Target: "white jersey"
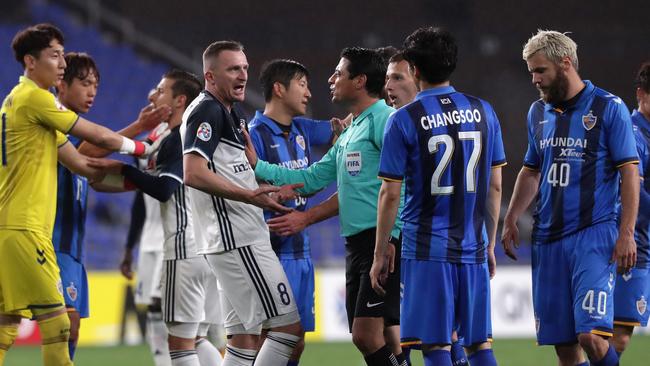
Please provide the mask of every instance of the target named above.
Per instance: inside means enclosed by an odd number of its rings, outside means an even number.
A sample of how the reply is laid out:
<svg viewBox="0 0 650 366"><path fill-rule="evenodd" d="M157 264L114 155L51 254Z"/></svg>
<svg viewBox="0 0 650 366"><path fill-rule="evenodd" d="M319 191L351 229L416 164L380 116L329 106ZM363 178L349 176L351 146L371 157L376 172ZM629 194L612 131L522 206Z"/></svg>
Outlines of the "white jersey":
<svg viewBox="0 0 650 366"><path fill-rule="evenodd" d="M192 213L188 189L183 183L182 146L178 126L162 141L155 162L154 175L171 178L180 183L167 201L160 203L160 210L164 235L164 260L193 258L198 256L193 224Z"/></svg>
<svg viewBox="0 0 650 366"><path fill-rule="evenodd" d="M230 112L208 92L204 90L190 105L184 113L181 128L181 134L183 142L183 154L195 153L207 160L208 167L216 174L222 176L230 182L242 188L253 190L258 188L254 173L245 155L244 148L244 140L240 129L243 122L234 110ZM201 213L195 216L196 230L202 232L201 236L206 246L199 253L206 254L222 252L254 244L269 244L269 231L263 216L263 210L253 205L208 194L195 189L190 189L190 198L194 212Z"/></svg>
<svg viewBox="0 0 650 366"><path fill-rule="evenodd" d="M159 201L145 194L143 196L145 208L145 218L139 243L140 248L140 252L154 252L163 250L163 246L164 238L161 218L160 205Z"/></svg>

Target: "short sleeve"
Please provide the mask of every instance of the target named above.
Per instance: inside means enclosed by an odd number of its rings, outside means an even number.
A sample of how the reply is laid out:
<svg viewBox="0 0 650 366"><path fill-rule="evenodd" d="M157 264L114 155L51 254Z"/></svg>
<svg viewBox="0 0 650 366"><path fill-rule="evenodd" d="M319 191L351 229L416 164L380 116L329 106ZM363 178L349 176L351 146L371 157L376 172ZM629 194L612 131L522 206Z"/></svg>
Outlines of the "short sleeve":
<svg viewBox="0 0 650 366"><path fill-rule="evenodd" d="M634 135L630 114L620 98L616 97L608 103L607 121L604 121L606 130L608 148L615 166L619 167L628 163L634 162L638 162L639 158L637 154L636 141Z"/></svg>
<svg viewBox="0 0 650 366"><path fill-rule="evenodd" d="M506 159L499 119L493 109L492 111L493 119L493 126L492 157L491 166L494 167L504 166L506 163Z"/></svg>
<svg viewBox="0 0 650 366"><path fill-rule="evenodd" d="M61 132L57 130L56 133L56 144L57 148L63 146L68 140L67 136Z"/></svg>
<svg viewBox="0 0 650 366"><path fill-rule="evenodd" d="M27 108L28 115L32 121L50 127L66 134L70 131L78 119L78 115L64 106L57 100L53 94L46 90L36 89L30 95L30 102L23 108Z"/></svg>
<svg viewBox="0 0 650 366"><path fill-rule="evenodd" d="M206 101L197 106L187 117L185 133L183 137L183 154L197 153L209 161L211 160L215 150L223 133L223 128L228 125L227 117L219 105L215 103L211 103Z"/></svg>
<svg viewBox="0 0 650 366"><path fill-rule="evenodd" d="M407 158L408 156L406 135L397 113L393 113L388 119L384 133L383 144L380 158L379 177L386 180L401 181L405 174Z"/></svg>
<svg viewBox="0 0 650 366"><path fill-rule="evenodd" d="M533 109L535 106L533 105L529 111L527 119L527 129L528 145L526 153L524 159L524 166L531 169L538 170L540 169L540 159L535 140L534 125L533 127L534 120L532 117Z"/></svg>
<svg viewBox="0 0 650 366"><path fill-rule="evenodd" d="M294 120L304 126L306 131L309 136L309 141L312 146L323 145L329 144L332 140L332 131L331 124L329 120L316 120L304 118L297 118Z"/></svg>

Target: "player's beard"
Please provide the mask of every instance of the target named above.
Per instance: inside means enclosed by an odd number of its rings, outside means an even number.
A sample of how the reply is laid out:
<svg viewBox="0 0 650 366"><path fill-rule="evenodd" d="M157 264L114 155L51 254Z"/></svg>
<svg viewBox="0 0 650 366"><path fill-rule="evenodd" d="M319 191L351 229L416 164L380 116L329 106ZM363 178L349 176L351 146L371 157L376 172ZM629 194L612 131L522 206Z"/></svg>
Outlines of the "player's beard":
<svg viewBox="0 0 650 366"><path fill-rule="evenodd" d="M568 90L569 82L567 77L562 72L558 67L556 70L556 78L551 82L549 86L543 89L539 88L540 96L546 103L555 104L565 101Z"/></svg>

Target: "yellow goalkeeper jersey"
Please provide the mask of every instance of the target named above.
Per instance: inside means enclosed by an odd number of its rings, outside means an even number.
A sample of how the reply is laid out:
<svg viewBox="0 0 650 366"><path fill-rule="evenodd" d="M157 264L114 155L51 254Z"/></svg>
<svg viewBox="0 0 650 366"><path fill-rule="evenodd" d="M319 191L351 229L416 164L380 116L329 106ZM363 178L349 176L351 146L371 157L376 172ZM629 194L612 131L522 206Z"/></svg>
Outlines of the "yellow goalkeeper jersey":
<svg viewBox="0 0 650 366"><path fill-rule="evenodd" d="M25 76L21 76L19 82L5 99L0 110L1 126L0 189L0 229L27 230L43 234L47 237L51 237L56 210L57 188L57 148L67 141L65 135L74 125L78 118L77 114L63 107L51 92L42 88Z"/></svg>

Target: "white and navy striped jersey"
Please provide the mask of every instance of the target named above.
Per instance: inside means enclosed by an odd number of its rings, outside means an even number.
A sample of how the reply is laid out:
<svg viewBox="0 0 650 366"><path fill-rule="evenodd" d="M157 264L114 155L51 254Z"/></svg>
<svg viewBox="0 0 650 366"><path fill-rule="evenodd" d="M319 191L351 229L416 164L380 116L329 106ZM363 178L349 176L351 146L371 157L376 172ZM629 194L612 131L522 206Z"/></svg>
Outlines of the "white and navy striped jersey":
<svg viewBox="0 0 650 366"><path fill-rule="evenodd" d="M139 252L159 252L163 250L163 244L164 240L160 210L160 202L154 198L146 194L143 195L145 210L145 219L139 241ZM150 173L149 167L153 167L157 153L148 160L146 159L138 159L138 166L143 170Z"/></svg>
<svg viewBox="0 0 650 366"><path fill-rule="evenodd" d="M240 129L245 120L240 118L234 108L231 113L213 96L205 89L190 105L184 113L181 128L181 134L183 142L183 154L197 154L206 159L208 166L214 173L223 177L232 183L243 188L253 190L258 188L254 173L245 155L244 148L245 143ZM256 244L269 244L269 232L263 216L263 210L253 205L208 194L194 189L189 189L194 212L200 213L195 216L196 231L200 231L205 248L198 250L202 254L216 253Z"/></svg>
<svg viewBox="0 0 650 366"><path fill-rule="evenodd" d="M197 249L197 243L195 239L190 201L187 188L183 183L182 144L178 127L173 129L161 144L156 160L155 171L155 176L172 178L180 183L167 201L160 203L160 209L164 238L164 260L185 259L198 256Z"/></svg>

